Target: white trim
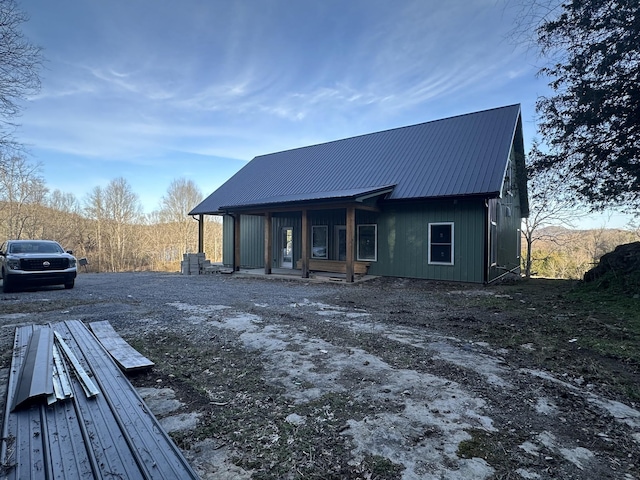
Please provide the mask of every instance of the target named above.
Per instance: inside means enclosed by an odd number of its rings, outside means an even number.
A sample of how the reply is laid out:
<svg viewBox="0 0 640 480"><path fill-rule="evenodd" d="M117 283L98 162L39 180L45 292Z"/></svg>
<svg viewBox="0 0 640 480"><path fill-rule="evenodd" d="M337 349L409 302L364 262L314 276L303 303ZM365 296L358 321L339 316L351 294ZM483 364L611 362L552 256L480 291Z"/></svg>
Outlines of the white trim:
<svg viewBox="0 0 640 480"><path fill-rule="evenodd" d="M283 226L281 228L279 244L280 253L280 257L279 264L280 268L293 268L294 248L294 228L291 226ZM285 233L290 230L291 232L291 261L285 261L287 248L286 241L284 237Z"/></svg>
<svg viewBox="0 0 640 480"><path fill-rule="evenodd" d="M377 224L361 224L357 226L357 237L356 241L357 247L357 253L356 257L357 261L377 261ZM374 227L374 258L361 258L360 253L360 227Z"/></svg>
<svg viewBox="0 0 640 480"><path fill-rule="evenodd" d="M428 224L428 264L435 265L455 265L454 232L454 222L435 222ZM431 260L432 253L431 249L433 244L431 238L432 230L432 226L442 226L447 225L451 227L451 262L436 262ZM448 243L441 245L450 245Z"/></svg>

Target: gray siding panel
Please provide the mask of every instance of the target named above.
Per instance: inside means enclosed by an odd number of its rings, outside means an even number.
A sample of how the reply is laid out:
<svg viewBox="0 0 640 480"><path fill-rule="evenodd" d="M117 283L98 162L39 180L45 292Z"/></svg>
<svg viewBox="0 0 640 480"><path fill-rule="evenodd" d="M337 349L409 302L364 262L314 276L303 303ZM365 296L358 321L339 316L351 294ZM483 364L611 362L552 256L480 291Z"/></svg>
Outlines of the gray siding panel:
<svg viewBox="0 0 640 480"><path fill-rule="evenodd" d="M490 268L489 281L493 280L510 271L519 272L521 259L519 249L520 243L521 213L520 196L518 190L515 151L511 150L510 161L507 165L504 183L500 198L495 201L497 227L496 244L496 264Z"/></svg>
<svg viewBox="0 0 640 480"><path fill-rule="evenodd" d="M40 399L5 415L3 429L1 455L6 479L33 479L50 478L69 479L100 478L157 479L193 478L197 476L138 395L108 354L80 321L68 321L47 326L23 326L16 329L11 371L7 392L11 395L15 392L17 383L16 376L24 361L23 351L34 329L50 328L60 334L99 387L101 393L91 398L86 397L77 379L72 377L75 398L58 401L49 406Z"/></svg>
<svg viewBox="0 0 640 480"><path fill-rule="evenodd" d="M264 218L259 216L247 215L242 215L240 219L240 268L260 268L264 267ZM223 262L224 266L230 268L233 266L234 254L234 218L229 215L223 215Z"/></svg>
<svg viewBox="0 0 640 480"><path fill-rule="evenodd" d="M241 268L264 268L264 217L252 215L241 215L241 244L240 246Z"/></svg>
<svg viewBox="0 0 640 480"><path fill-rule="evenodd" d="M234 245L234 241L233 237L234 233L234 228L233 217L229 215L223 215L223 263L225 267L230 268L233 266Z"/></svg>

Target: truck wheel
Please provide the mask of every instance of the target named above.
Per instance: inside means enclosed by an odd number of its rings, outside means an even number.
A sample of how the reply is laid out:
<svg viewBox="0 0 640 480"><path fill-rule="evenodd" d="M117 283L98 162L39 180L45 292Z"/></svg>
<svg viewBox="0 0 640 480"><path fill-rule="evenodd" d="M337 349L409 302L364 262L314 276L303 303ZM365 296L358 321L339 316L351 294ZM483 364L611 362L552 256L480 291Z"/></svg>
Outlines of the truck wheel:
<svg viewBox="0 0 640 480"><path fill-rule="evenodd" d="M10 279L10 275L6 275L5 271L3 269L2 273L3 283L3 291L4 293L8 293L12 291L12 283Z"/></svg>

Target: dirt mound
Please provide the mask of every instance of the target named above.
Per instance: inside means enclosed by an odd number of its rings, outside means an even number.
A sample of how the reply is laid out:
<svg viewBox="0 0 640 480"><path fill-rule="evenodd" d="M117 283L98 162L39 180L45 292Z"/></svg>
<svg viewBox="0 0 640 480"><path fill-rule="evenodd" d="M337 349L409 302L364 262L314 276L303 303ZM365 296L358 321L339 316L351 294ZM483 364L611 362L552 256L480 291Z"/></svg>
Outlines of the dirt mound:
<svg viewBox="0 0 640 480"><path fill-rule="evenodd" d="M584 282L592 282L608 276L621 277L629 276L634 277L640 276L640 241L627 244L619 245L615 250L602 256L598 264L593 268L585 273L584 278Z"/></svg>

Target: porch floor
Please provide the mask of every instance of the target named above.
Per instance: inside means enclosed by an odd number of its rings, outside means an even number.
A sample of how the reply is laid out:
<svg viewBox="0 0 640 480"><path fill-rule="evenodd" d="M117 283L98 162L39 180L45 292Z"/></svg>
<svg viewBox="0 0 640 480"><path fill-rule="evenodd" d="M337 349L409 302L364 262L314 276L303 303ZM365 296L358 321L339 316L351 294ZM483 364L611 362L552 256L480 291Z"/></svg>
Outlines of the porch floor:
<svg viewBox="0 0 640 480"><path fill-rule="evenodd" d="M318 272L314 271L309 273L309 278L302 278L302 271L298 269L278 268L272 268L272 273L269 275L265 274L264 268L256 269L242 269L232 274L237 276L258 277L277 279L297 280L307 282L323 282L346 283L346 274L327 272ZM370 275L355 275L353 283L361 283L378 277Z"/></svg>

